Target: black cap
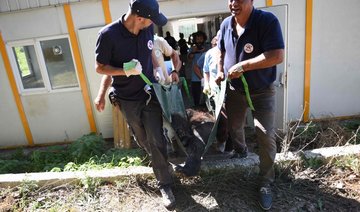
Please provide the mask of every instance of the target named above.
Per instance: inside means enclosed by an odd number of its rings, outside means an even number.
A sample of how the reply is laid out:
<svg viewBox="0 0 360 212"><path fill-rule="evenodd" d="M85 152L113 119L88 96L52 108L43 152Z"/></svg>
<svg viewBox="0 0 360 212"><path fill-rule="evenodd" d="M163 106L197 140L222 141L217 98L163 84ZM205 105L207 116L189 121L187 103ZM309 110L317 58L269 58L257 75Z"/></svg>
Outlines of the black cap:
<svg viewBox="0 0 360 212"><path fill-rule="evenodd" d="M167 19L159 10L159 6L157 1L155 0L131 0L130 3L130 7L132 12L142 17L149 19L155 24L159 26L163 26L167 23Z"/></svg>

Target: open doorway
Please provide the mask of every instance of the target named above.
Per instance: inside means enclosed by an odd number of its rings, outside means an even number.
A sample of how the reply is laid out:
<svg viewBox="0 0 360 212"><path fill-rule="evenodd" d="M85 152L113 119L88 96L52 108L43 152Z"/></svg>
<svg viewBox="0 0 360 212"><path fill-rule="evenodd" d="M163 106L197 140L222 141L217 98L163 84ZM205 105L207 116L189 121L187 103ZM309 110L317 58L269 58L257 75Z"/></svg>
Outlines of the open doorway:
<svg viewBox="0 0 360 212"><path fill-rule="evenodd" d="M223 13L221 14L216 14L204 16L197 16L186 18L170 19L166 25L160 28L156 28L155 31L158 35L164 37L167 31L177 40L179 40L179 33L184 33L184 38L188 40L191 34L197 31L202 31L206 34L208 39L205 41L209 44L213 36L215 36L220 27L220 25L223 19L230 15L230 13Z"/></svg>

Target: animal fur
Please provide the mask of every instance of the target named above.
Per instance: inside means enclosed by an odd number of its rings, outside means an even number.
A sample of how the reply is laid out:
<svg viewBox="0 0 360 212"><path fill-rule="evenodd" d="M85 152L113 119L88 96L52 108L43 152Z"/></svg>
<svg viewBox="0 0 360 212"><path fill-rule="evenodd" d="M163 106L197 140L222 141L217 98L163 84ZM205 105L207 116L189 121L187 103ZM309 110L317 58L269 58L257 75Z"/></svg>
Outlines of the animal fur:
<svg viewBox="0 0 360 212"><path fill-rule="evenodd" d="M199 111L192 109L187 109L187 117L184 117L180 114L172 114L172 121L171 125L177 135L178 136L188 155L185 162L185 166L177 165L175 170L188 176L193 176L197 175L200 170L201 163L201 159L205 149L210 133L215 121L214 117L207 113Z"/></svg>

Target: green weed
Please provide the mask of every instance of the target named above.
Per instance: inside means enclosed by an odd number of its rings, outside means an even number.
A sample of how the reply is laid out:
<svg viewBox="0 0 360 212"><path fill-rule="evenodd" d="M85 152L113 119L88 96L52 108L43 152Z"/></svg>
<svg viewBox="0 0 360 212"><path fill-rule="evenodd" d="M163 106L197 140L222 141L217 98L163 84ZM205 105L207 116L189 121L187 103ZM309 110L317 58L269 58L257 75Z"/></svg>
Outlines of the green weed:
<svg viewBox="0 0 360 212"><path fill-rule="evenodd" d="M36 150L27 155L24 153L23 149L18 149L11 155L0 158L0 174L11 173L41 172L48 171L56 172L67 171L82 171L107 168L137 166L143 165L145 156L144 152L139 149L131 149L127 150L121 149L111 149L106 151L104 139L100 136L92 133L83 136L67 146L54 146L41 150Z"/></svg>
<svg viewBox="0 0 360 212"><path fill-rule="evenodd" d="M360 162L359 155L350 155L348 156L342 157L338 159L335 160L334 163L336 166L345 169L349 169L353 171L355 173L360 174Z"/></svg>
<svg viewBox="0 0 360 212"><path fill-rule="evenodd" d="M306 168L317 169L323 165L324 165L324 161L322 159L316 158L311 158L307 159L304 159L304 165Z"/></svg>
<svg viewBox="0 0 360 212"><path fill-rule="evenodd" d="M95 195L96 193L96 189L101 185L102 181L98 178L84 177L86 178L81 179L81 183L80 183L84 189L84 190L90 194Z"/></svg>

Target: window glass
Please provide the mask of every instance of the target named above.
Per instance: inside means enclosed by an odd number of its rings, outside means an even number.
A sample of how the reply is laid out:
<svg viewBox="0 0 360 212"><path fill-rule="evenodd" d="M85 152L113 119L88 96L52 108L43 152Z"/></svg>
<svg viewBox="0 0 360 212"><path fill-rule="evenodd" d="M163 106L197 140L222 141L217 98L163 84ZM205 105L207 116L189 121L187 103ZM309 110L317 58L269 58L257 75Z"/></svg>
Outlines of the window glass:
<svg viewBox="0 0 360 212"><path fill-rule="evenodd" d="M78 83L75 70L69 43L67 38L60 39L56 39L52 40L40 41L41 47L43 53L46 66L50 82L52 89L69 88L74 87L78 87Z"/></svg>
<svg viewBox="0 0 360 212"><path fill-rule="evenodd" d="M14 47L12 48L15 56L19 72L23 86L24 89L39 88L44 88L44 84L37 59L34 46L32 45L28 45L30 46L22 46Z"/></svg>

